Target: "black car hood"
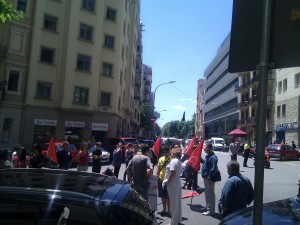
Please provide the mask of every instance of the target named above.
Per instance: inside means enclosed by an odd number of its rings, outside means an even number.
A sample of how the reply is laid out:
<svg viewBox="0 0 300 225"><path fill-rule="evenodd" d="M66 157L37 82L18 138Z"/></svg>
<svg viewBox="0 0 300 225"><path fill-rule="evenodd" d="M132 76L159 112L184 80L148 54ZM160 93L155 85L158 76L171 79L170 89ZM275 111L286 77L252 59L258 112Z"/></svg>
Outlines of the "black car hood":
<svg viewBox="0 0 300 225"><path fill-rule="evenodd" d="M298 196L287 199L281 200L263 204L263 218L262 224L266 225L270 224L271 225L300 225L300 200ZM239 211L224 218L218 225L253 225L253 207L249 207Z"/></svg>

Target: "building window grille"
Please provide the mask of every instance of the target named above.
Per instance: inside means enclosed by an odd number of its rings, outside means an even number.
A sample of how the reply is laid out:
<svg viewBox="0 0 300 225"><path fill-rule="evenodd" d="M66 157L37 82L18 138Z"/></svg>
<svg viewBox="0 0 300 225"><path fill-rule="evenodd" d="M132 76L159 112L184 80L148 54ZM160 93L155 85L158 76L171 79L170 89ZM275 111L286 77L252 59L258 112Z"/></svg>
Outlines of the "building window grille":
<svg viewBox="0 0 300 225"><path fill-rule="evenodd" d="M82 0L82 8L83 8L92 12L96 11L95 10L95 0Z"/></svg>
<svg viewBox="0 0 300 225"><path fill-rule="evenodd" d="M103 63L103 68L102 75L111 77L113 72L113 65L108 63Z"/></svg>
<svg viewBox="0 0 300 225"><path fill-rule="evenodd" d="M49 99L50 99L51 95L51 91L52 87L51 83L43 82L38 82L37 87L37 91L36 95L38 98Z"/></svg>
<svg viewBox="0 0 300 225"><path fill-rule="evenodd" d="M103 106L110 106L111 96L111 94L110 93L102 92L101 91L100 105Z"/></svg>
<svg viewBox="0 0 300 225"><path fill-rule="evenodd" d="M88 90L87 88L75 87L74 102L77 103L87 104L88 102Z"/></svg>
<svg viewBox="0 0 300 225"><path fill-rule="evenodd" d="M93 32L93 28L94 27L90 26L84 24L80 24L80 31L79 36L80 38L85 40L92 41Z"/></svg>
<svg viewBox="0 0 300 225"><path fill-rule="evenodd" d="M115 9L111 8L107 8L106 13L106 19L113 21L116 21L116 17L117 11Z"/></svg>
<svg viewBox="0 0 300 225"><path fill-rule="evenodd" d="M45 15L44 20L44 29L46 29L52 31L57 31L57 18L53 17L54 16Z"/></svg>
<svg viewBox="0 0 300 225"><path fill-rule="evenodd" d="M84 55L80 54L78 54L77 63L77 69L84 71L90 71L91 61L91 57L89 56Z"/></svg>
<svg viewBox="0 0 300 225"><path fill-rule="evenodd" d="M105 41L104 45L105 47L113 49L114 47L114 37L107 35L105 35Z"/></svg>
<svg viewBox="0 0 300 225"><path fill-rule="evenodd" d="M41 50L41 54L40 61L48 63L53 64L54 60L54 49L46 48L47 47L42 47Z"/></svg>

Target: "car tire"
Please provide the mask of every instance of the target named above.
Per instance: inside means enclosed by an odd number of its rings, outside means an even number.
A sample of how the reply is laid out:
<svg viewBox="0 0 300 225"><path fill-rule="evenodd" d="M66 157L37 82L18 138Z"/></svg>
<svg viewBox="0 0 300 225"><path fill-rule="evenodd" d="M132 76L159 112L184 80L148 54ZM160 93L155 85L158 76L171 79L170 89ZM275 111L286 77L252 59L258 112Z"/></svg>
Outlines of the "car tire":
<svg viewBox="0 0 300 225"><path fill-rule="evenodd" d="M285 161L286 159L285 155L280 155L280 159L281 161Z"/></svg>
<svg viewBox="0 0 300 225"><path fill-rule="evenodd" d="M270 162L268 161L265 162L265 166L268 170L270 167Z"/></svg>
<svg viewBox="0 0 300 225"><path fill-rule="evenodd" d="M299 160L300 159L300 155L297 155L297 160Z"/></svg>

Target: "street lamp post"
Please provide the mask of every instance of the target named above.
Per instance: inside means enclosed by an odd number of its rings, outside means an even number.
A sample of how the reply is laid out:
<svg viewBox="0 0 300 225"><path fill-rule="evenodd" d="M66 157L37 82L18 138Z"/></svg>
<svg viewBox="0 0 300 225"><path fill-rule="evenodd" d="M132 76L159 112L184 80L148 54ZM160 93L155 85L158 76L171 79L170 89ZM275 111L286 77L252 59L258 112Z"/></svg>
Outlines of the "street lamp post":
<svg viewBox="0 0 300 225"><path fill-rule="evenodd" d="M155 99L156 91L160 86L173 83L177 82L175 81L170 81L168 82L159 84L155 89L154 91L153 98L153 106L155 106Z"/></svg>

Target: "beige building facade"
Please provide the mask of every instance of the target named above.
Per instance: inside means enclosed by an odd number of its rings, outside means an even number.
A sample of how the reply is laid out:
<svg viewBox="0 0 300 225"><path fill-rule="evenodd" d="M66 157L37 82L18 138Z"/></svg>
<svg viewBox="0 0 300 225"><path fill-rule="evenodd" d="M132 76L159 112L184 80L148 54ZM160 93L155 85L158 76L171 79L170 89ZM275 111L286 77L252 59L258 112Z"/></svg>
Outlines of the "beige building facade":
<svg viewBox="0 0 300 225"><path fill-rule="evenodd" d="M74 141L93 139L99 141L108 136L138 136L139 127L142 77L142 51L140 17L140 2L126 0L122 1L116 0L105 1L85 0L30 0L26 1L15 1L16 7L23 7L25 11L25 19L1 26L0 40L2 55L0 53L0 81L6 81L4 88L5 95L0 100L0 136L2 145L12 145L16 143L29 144L48 141L53 134L57 140L68 139Z"/></svg>

